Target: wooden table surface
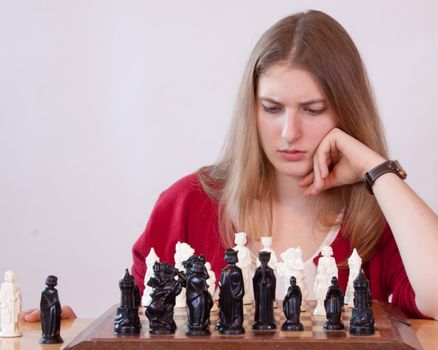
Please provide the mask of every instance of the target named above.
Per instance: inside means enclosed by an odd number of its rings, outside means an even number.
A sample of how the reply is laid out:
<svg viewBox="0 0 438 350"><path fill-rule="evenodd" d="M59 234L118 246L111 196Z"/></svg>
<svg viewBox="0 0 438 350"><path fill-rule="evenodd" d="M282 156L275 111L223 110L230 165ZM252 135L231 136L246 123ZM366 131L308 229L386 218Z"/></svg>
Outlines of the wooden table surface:
<svg viewBox="0 0 438 350"><path fill-rule="evenodd" d="M70 341L90 324L94 320L88 319L77 319L75 320L66 320L62 321L61 330L61 335L64 340L64 344L54 345L40 345L39 340L41 333L40 323L23 323L21 328L23 333L23 337L13 338L0 338L0 350L56 350L63 349ZM426 320L410 320L413 329L418 339L425 350L434 349L438 349L438 321Z"/></svg>

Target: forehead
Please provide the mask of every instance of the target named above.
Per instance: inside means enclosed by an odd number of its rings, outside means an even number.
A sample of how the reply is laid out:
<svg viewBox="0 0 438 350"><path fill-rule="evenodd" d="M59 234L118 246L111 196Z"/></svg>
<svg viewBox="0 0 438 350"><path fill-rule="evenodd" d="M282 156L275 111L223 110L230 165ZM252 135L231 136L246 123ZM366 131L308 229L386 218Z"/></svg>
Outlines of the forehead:
<svg viewBox="0 0 438 350"><path fill-rule="evenodd" d="M298 102L316 99L322 99L325 97L321 87L317 80L311 73L304 69L292 67L284 63L278 63L271 66L260 76L258 84L258 97L268 97L272 99L280 101L295 100Z"/></svg>

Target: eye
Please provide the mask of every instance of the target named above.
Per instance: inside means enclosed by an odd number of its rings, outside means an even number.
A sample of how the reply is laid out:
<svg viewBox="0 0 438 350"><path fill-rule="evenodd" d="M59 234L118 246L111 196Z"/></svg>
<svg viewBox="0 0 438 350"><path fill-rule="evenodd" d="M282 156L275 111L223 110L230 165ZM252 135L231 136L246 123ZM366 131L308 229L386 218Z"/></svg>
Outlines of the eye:
<svg viewBox="0 0 438 350"><path fill-rule="evenodd" d="M278 113L282 111L282 107L280 106L269 106L262 104L263 110L268 113L273 114L274 114Z"/></svg>
<svg viewBox="0 0 438 350"><path fill-rule="evenodd" d="M310 115L315 116L323 113L326 109L327 108L315 108L305 107L304 110Z"/></svg>

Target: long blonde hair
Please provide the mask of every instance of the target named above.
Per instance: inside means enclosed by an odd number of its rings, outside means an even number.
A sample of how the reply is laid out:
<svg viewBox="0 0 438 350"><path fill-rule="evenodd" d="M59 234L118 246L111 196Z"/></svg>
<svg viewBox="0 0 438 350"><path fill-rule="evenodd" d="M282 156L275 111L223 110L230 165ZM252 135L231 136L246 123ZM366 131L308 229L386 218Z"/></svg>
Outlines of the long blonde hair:
<svg viewBox="0 0 438 350"><path fill-rule="evenodd" d="M357 49L349 35L338 22L323 12L313 10L286 17L275 24L263 34L251 54L242 79L231 125L223 150L218 162L214 165L202 168L198 172L201 183L205 191L220 202L219 225L224 244L232 247L234 234L238 231L246 231L256 238L262 228L270 230L272 226L272 196L273 168L265 155L258 138L256 123L256 109L257 87L260 76L272 65L280 62L309 71L316 78L338 118L338 127L384 157L388 157L381 125L365 69ZM344 235L358 251L365 262L372 256L385 222L384 218L373 196L368 195L362 183L331 189L330 192L341 206L331 207L330 203L320 201L317 207L318 223L329 226L335 223L334 215L343 207L342 231Z"/></svg>

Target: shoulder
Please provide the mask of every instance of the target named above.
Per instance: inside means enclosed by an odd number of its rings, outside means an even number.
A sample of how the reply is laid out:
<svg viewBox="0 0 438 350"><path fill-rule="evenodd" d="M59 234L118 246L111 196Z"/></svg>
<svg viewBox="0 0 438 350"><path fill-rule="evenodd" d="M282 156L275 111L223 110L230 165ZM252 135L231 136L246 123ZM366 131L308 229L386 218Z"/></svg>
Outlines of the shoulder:
<svg viewBox="0 0 438 350"><path fill-rule="evenodd" d="M177 181L168 188L161 193L157 202L157 206L160 208L165 208L177 204L181 205L185 204L196 203L200 204L203 203L212 203L212 200L204 190L200 182L198 174L195 172L183 177Z"/></svg>

